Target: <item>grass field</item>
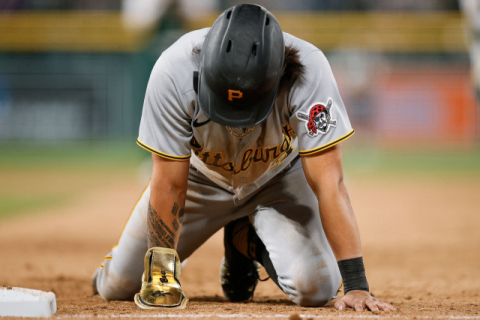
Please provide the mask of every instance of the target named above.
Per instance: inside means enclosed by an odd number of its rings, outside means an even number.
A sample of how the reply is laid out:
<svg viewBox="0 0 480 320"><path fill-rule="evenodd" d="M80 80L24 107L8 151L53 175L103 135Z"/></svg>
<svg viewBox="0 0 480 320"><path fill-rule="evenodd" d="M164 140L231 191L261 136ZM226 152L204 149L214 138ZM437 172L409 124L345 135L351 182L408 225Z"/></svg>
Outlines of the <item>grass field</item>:
<svg viewBox="0 0 480 320"><path fill-rule="evenodd" d="M77 143L73 145L59 146L0 146L0 175L1 179L0 190L0 218L10 217L27 213L32 213L52 207L69 204L80 193L84 192L93 186L106 185L111 177L119 177L131 175L138 171L139 164L144 160L149 158L149 154L138 147L134 143L122 142L112 143Z"/></svg>
<svg viewBox="0 0 480 320"><path fill-rule="evenodd" d="M141 164L149 159L150 154L132 143L131 141L77 143L60 146L22 146L0 145L0 175L2 183L0 185L0 218L4 218L68 204L80 192L87 190L93 185L106 184L111 176L119 177L137 174ZM431 150L393 150L373 148L351 148L347 146L344 151L344 168L346 176L371 177L376 175L408 178L410 176L422 175L442 179L447 179L452 176L460 176L474 179L480 177L480 150L459 151Z"/></svg>

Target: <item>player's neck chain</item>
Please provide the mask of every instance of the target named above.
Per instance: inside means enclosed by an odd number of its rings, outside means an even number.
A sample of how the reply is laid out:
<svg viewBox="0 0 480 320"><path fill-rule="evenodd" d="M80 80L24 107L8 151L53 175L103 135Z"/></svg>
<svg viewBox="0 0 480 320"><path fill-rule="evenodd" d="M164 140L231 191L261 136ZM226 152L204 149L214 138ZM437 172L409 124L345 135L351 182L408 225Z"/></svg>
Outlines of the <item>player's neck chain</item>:
<svg viewBox="0 0 480 320"><path fill-rule="evenodd" d="M254 126L251 127L245 130L246 131L242 133L238 133L234 131L232 127L226 126L226 127L230 133L234 136L238 138L242 138L245 137L254 130Z"/></svg>

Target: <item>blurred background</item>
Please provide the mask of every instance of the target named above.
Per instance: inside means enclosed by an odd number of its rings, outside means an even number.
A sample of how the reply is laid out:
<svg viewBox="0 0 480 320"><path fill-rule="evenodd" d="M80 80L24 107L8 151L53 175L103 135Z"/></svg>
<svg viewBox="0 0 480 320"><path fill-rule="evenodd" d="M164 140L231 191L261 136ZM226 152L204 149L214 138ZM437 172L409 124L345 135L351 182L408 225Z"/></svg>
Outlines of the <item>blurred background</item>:
<svg viewBox="0 0 480 320"><path fill-rule="evenodd" d="M2 0L0 7L0 142L57 143L69 141L134 139L137 133L145 89L152 66L163 50L188 31L211 26L219 12L241 1L213 0L202 1L188 0L179 1L157 0L142 1L94 0ZM310 42L325 52L331 63L344 100L357 133L356 140L369 144L446 145L473 147L478 139L479 124L470 69L469 45L472 39L475 16L462 15L458 0L390 1L358 0L323 0L269 1L256 1L275 13L284 31Z"/></svg>
<svg viewBox="0 0 480 320"><path fill-rule="evenodd" d="M221 11L240 2L231 0L147 0L1 0L0 5L0 182L0 215L26 211L45 202L57 201L73 191L64 185L48 197L44 193L52 174L35 182L41 195L34 199L22 191L35 169L43 166L44 170L86 173L93 172L140 170L143 182L148 176L148 165L141 164L151 156L135 145L145 90L151 69L162 51L188 31L211 26ZM441 174L446 171L480 172L479 139L480 135L479 110L476 98L480 81L480 3L475 0L405 0L389 1L367 0L265 0L256 2L274 13L285 31L314 44L326 54L331 64L356 134L345 145L347 171L358 172L412 170L419 172L430 171ZM18 176L24 174L26 182L20 184ZM71 178L68 184L75 184L77 179Z"/></svg>

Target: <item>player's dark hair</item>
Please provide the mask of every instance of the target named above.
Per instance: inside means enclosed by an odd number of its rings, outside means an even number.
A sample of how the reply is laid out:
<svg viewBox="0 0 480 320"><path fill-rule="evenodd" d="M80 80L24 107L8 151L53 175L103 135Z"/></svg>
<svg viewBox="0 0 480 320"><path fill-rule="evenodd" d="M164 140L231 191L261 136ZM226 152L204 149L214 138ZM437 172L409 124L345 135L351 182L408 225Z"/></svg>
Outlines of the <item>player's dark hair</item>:
<svg viewBox="0 0 480 320"><path fill-rule="evenodd" d="M291 45L287 45L285 48L285 53L283 73L280 83L278 94L287 91L288 92L297 81L301 81L304 77L305 67L300 61L299 55L299 51L295 47ZM196 46L192 49L192 53L195 57L199 57L201 50L201 44Z"/></svg>
<svg viewBox="0 0 480 320"><path fill-rule="evenodd" d="M301 81L304 77L305 67L300 61L299 55L299 51L295 47L291 46L285 46L285 53L283 73L281 79L278 93L282 93L284 91L288 92L297 81Z"/></svg>

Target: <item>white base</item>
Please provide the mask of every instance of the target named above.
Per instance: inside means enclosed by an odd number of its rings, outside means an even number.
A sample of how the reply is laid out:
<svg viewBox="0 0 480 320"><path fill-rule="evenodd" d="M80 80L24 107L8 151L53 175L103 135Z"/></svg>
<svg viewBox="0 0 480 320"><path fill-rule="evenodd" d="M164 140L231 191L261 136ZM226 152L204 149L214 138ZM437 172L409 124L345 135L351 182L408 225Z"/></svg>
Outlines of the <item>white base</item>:
<svg viewBox="0 0 480 320"><path fill-rule="evenodd" d="M0 316L9 317L7 316L18 317L50 317L57 311L55 294L51 292L45 292L37 290L27 289L15 287L0 287Z"/></svg>

